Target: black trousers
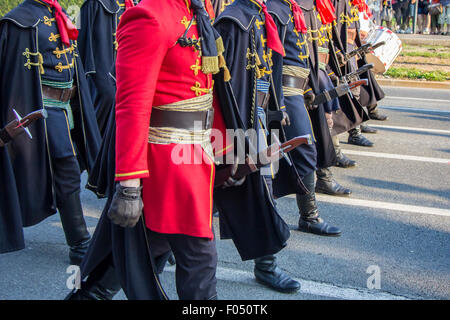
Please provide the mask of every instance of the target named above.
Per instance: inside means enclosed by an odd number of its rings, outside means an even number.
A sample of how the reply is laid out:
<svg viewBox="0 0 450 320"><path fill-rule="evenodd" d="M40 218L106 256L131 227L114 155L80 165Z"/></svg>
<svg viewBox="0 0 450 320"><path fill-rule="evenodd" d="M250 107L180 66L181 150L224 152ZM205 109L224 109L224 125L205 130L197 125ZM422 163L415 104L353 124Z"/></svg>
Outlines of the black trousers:
<svg viewBox="0 0 450 320"><path fill-rule="evenodd" d="M409 5L410 1L405 1L401 2L398 2L392 5L395 12L395 16L396 22L399 27L406 27L407 18L409 14Z"/></svg>
<svg viewBox="0 0 450 320"><path fill-rule="evenodd" d="M179 299L184 300L207 300L217 298L216 285L217 281L216 277L217 259L217 254L215 240L210 240L206 238L202 238L179 234L164 234L151 231L148 232L150 245L155 259L166 254L171 250L173 252L176 262L176 286Z"/></svg>

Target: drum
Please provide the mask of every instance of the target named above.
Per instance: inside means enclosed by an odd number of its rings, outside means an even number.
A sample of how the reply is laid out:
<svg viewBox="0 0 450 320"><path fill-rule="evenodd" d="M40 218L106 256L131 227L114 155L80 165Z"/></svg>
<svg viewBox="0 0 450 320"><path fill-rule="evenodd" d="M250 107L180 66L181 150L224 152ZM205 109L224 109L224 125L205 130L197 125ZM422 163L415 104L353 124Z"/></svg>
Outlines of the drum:
<svg viewBox="0 0 450 320"><path fill-rule="evenodd" d="M401 41L396 34L387 28L380 26L376 26L376 28L372 29L369 33L366 39L366 43L371 43L374 45L379 42L384 41L385 43L384 45L377 48L370 53L366 54L366 59L368 63L372 63L374 66L372 71L376 73L385 73L390 67L400 53L402 49L402 45Z"/></svg>
<svg viewBox="0 0 450 320"><path fill-rule="evenodd" d="M360 27L359 25L360 32L364 32L367 34L373 31L377 26L365 13L361 12L359 14L359 19Z"/></svg>

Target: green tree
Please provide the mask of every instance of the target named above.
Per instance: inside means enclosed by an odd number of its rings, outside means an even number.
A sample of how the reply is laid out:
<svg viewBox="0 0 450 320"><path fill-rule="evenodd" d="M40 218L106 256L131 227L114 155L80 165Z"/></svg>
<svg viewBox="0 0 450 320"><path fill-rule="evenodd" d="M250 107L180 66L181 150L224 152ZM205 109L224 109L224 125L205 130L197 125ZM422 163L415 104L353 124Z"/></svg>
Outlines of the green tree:
<svg viewBox="0 0 450 320"><path fill-rule="evenodd" d="M8 12L18 5L18 4L22 2L22 0L1 0L0 3L0 17L1 17ZM67 8L71 5L80 6L85 1L83 0L59 0L59 4L60 3L62 7Z"/></svg>

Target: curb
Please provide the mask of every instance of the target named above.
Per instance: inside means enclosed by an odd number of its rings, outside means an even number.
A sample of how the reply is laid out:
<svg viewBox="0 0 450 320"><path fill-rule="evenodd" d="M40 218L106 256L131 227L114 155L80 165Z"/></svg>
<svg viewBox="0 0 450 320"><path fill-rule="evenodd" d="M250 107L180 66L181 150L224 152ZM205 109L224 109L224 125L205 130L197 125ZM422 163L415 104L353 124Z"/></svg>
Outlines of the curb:
<svg viewBox="0 0 450 320"><path fill-rule="evenodd" d="M396 34L402 42L403 44L414 45L431 45L435 46L438 45L448 47L450 47L450 36L432 35L416 35L418 34L413 35L397 34L396 32Z"/></svg>
<svg viewBox="0 0 450 320"><path fill-rule="evenodd" d="M412 80L392 79L388 79L376 78L376 82L377 81L379 85L384 86L404 87L417 88L424 88L439 89L450 90L450 81L445 81L441 82L437 81L422 81Z"/></svg>

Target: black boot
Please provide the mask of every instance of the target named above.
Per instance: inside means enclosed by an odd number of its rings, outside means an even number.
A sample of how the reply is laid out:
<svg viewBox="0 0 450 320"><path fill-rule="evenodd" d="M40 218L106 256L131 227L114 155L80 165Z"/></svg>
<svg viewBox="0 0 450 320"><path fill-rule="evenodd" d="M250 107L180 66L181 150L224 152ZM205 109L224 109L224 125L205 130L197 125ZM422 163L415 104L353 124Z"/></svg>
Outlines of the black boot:
<svg viewBox="0 0 450 320"><path fill-rule="evenodd" d="M368 133L373 134L377 133L377 129L374 128L367 125L363 125L361 124L360 126L362 134L363 133Z"/></svg>
<svg viewBox="0 0 450 320"><path fill-rule="evenodd" d="M106 266L102 266L95 270L89 277L87 281L82 283L81 289L74 289L64 300L112 300L113 298L121 288L120 283L115 273L114 267L111 263Z"/></svg>
<svg viewBox="0 0 450 320"><path fill-rule="evenodd" d="M298 230L300 231L326 236L340 236L341 230L338 228L330 225L322 219L319 216L318 210L314 193L311 193L307 195L297 195L297 202L300 213L300 216L298 226Z"/></svg>
<svg viewBox="0 0 450 320"><path fill-rule="evenodd" d="M337 161L336 166L339 167L344 168L348 168L355 167L356 165L356 161L349 159L345 154L341 153L338 155L337 156Z"/></svg>
<svg viewBox="0 0 450 320"><path fill-rule="evenodd" d="M335 149L337 161L336 166L344 168L348 168L356 166L356 161L350 159L345 155L342 152L340 145L338 136L337 135L332 137L332 141Z"/></svg>
<svg viewBox="0 0 450 320"><path fill-rule="evenodd" d="M309 194L303 195L296 194L297 205L299 209L300 217L298 225L298 230L315 234L327 236L339 236L341 232L339 228L330 225L320 218L317 206L314 189L314 173L311 173L303 178L303 182L309 191Z"/></svg>
<svg viewBox="0 0 450 320"><path fill-rule="evenodd" d="M361 133L361 129L358 127L359 128L352 129L348 132L349 134L348 139L348 143L351 144L360 146L371 147L375 144L369 140L362 135Z"/></svg>
<svg viewBox="0 0 450 320"><path fill-rule="evenodd" d="M349 189L344 187L334 180L331 170L328 168L321 168L316 171L317 175L317 181L315 187L315 192L320 193L337 196L348 196L353 192Z"/></svg>
<svg viewBox="0 0 450 320"><path fill-rule="evenodd" d="M254 260L255 264L254 269L254 274L258 282L271 288L278 292L287 293L293 293L298 291L301 287L300 283L293 279L277 266L276 259L275 255L268 255Z"/></svg>
<svg viewBox="0 0 450 320"><path fill-rule="evenodd" d="M70 263L73 265L79 265L81 262L84 255L89 247L90 235L87 228L83 214L80 198L80 192L76 192L71 195L63 199L59 199L57 206L59 211L61 220L67 243L70 248L69 255Z"/></svg>
<svg viewBox="0 0 450 320"><path fill-rule="evenodd" d="M389 118L385 115L379 113L378 110L377 106L376 104L372 106L368 106L368 115L370 119L375 120L384 121L388 119Z"/></svg>

